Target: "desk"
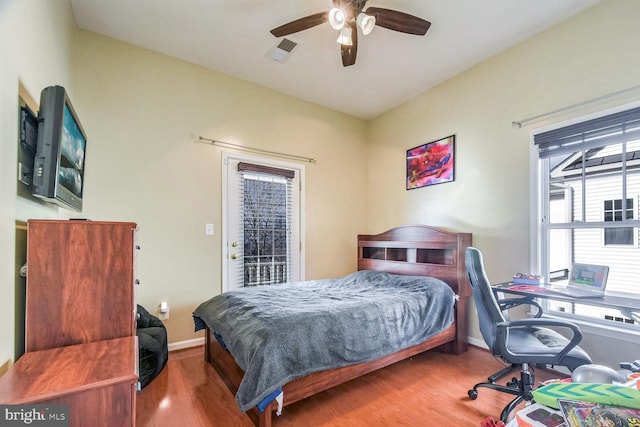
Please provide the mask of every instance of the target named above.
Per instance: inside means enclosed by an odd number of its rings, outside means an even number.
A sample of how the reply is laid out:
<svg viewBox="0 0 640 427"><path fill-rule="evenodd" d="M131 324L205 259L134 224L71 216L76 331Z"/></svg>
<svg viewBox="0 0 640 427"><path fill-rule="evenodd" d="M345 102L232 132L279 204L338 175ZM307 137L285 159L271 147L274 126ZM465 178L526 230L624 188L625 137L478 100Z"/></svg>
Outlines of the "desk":
<svg viewBox="0 0 640 427"><path fill-rule="evenodd" d="M600 297L586 298L575 298L554 292L552 288L548 285L543 285L539 286L533 285L514 284L513 282L499 283L492 286L494 292L500 292L523 296L529 299L539 298L550 299L567 302L574 304L588 305L602 307L617 309L632 317L633 314L640 314L640 297L630 297L624 294L616 292L606 292L604 296Z"/></svg>

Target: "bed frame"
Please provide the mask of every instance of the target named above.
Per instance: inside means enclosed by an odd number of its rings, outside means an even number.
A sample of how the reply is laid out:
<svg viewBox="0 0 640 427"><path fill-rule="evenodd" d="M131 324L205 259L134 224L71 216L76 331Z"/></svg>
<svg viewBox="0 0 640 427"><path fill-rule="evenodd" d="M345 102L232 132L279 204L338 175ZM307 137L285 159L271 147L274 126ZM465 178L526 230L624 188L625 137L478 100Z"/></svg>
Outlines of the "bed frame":
<svg viewBox="0 0 640 427"><path fill-rule="evenodd" d="M394 228L377 235L358 235L358 270L375 270L398 274L431 276L439 278L448 284L459 297L456 306L454 324L444 331L422 343L397 352L377 360L314 373L292 381L283 386L285 406L396 362L434 348L450 353L459 354L467 350L468 323L467 318L467 305L471 293L464 263L466 247L471 246L471 233L457 233L422 225L409 225ZM208 328L205 331L205 360L219 376L234 395L237 391L244 374L228 351L224 350ZM272 413L278 407L273 401L261 414L256 407L246 412L257 427L272 427Z"/></svg>

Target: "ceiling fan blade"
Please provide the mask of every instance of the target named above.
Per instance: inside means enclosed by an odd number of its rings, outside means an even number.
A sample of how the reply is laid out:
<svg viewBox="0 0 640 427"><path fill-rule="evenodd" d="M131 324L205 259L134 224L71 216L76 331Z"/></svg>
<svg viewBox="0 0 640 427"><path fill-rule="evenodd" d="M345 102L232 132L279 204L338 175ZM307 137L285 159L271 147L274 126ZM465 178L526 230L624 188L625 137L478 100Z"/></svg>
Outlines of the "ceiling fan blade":
<svg viewBox="0 0 640 427"><path fill-rule="evenodd" d="M409 34L420 35L425 35L431 24L431 23L418 17L401 12L377 7L370 7L364 12L368 15L372 15L376 17L376 25L392 30Z"/></svg>
<svg viewBox="0 0 640 427"><path fill-rule="evenodd" d="M328 12L325 11L311 15L295 20L283 25L273 29L270 31L274 36L279 37L285 36L294 33L319 25L328 21Z"/></svg>
<svg viewBox="0 0 640 427"><path fill-rule="evenodd" d="M351 29L351 45L341 44L341 55L344 68L355 64L357 51L358 38L357 34L358 34L357 28L354 22L349 22L345 24L345 27L349 26Z"/></svg>

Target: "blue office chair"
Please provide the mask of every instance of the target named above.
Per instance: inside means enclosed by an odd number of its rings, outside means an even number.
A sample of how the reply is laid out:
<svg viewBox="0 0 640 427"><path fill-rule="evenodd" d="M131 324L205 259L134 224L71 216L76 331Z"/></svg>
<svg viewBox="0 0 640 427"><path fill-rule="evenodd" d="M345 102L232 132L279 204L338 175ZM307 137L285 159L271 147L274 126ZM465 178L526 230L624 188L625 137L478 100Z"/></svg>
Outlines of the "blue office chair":
<svg viewBox="0 0 640 427"><path fill-rule="evenodd" d="M521 299L497 300L485 272L481 252L473 247L468 247L465 254L466 269L469 277L478 314L481 333L492 354L510 365L489 377L487 382L478 383L467 393L472 400L477 398L479 388L483 387L511 394L516 396L503 410L500 418L506 424L510 414L519 403L531 400L535 381L533 366L545 365L564 366L572 371L579 366L591 363L591 359L577 344L583 339L580 329L572 323L558 320L539 318L542 308L530 299ZM520 304L536 304L538 308L537 317L513 320L509 320L503 311ZM520 378L514 378L503 386L495 382L516 369L520 369ZM572 334L570 340L548 327L559 328Z"/></svg>

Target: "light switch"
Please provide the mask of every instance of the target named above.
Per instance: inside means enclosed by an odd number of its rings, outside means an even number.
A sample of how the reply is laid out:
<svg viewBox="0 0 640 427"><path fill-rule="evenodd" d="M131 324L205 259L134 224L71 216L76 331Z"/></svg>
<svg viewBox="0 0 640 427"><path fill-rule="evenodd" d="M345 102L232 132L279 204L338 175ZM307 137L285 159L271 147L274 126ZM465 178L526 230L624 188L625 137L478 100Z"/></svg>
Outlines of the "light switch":
<svg viewBox="0 0 640 427"><path fill-rule="evenodd" d="M205 234L208 235L213 236L214 234L214 224L211 224L207 223L205 229Z"/></svg>

